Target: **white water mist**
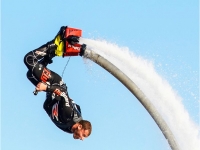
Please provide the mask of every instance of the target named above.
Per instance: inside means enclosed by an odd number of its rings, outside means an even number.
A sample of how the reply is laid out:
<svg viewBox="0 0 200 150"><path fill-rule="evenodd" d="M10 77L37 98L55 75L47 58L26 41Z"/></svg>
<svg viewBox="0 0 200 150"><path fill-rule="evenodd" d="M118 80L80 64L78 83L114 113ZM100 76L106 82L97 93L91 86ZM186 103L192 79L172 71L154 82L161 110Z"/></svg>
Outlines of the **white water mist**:
<svg viewBox="0 0 200 150"><path fill-rule="evenodd" d="M176 139L177 143L182 150L200 150L199 142L200 144L199 131L199 127L191 119L187 111L181 101L182 98L174 91L167 81L160 76L155 70L152 62L141 57L137 56L127 48L123 47L120 47L115 44L109 43L105 40L101 40L81 39L81 42L87 44L87 48L88 47L108 60L112 63L128 76L144 93L156 108L166 122L170 128Z"/></svg>

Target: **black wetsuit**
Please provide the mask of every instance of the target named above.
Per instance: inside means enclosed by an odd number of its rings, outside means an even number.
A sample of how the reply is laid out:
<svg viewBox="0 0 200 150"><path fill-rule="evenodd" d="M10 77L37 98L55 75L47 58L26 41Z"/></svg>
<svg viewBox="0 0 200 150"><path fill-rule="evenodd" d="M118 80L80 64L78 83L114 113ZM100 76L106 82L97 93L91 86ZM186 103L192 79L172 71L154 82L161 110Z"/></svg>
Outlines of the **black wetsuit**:
<svg viewBox="0 0 200 150"><path fill-rule="evenodd" d="M26 54L24 58L24 62L28 69L27 76L28 79L36 86L39 82L43 82L47 84L46 97L46 99L43 106L48 115L56 126L62 130L69 133L72 133L71 128L75 123L80 121L81 120L82 120L81 114L81 110L79 105L75 104L73 100L69 98L67 91L67 88L62 79L58 74L46 68L47 65L53 56L49 53L47 52L53 51L57 48L56 47L53 42L54 41L51 41L36 49Z"/></svg>

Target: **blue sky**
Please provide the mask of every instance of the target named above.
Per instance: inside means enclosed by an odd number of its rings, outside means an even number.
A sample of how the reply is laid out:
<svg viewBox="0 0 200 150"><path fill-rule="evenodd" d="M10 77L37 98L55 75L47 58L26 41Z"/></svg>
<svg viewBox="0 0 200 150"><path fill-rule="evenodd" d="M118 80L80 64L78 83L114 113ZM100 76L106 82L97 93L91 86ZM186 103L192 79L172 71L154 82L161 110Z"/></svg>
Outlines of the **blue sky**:
<svg viewBox="0 0 200 150"><path fill-rule="evenodd" d="M73 140L71 136L57 129L47 116L42 107L45 96L42 92L35 97L31 92L35 89L26 78L27 69L23 63L23 57L27 52L40 46L53 38L62 25L67 25L73 27L79 28L83 30L83 37L94 39L104 39L110 42L116 43L120 46L126 46L137 55L154 62L155 67L158 73L162 75L182 98L182 102L186 109L189 113L192 120L197 124L199 123L199 19L198 0L191 1L187 0L150 1L144 0L138 1L132 0L104 1L81 0L74 2L66 0L58 0L53 2L46 0L41 1L37 0L33 1L20 0L16 1L6 0L2 0L1 3L1 113L1 146L3 150L8 150L13 149L17 150L70 149L82 149L109 150L113 149L120 150L138 149L145 150L169 150L168 144L157 126L150 116L133 95L118 81L105 71L96 65L86 65L81 57L72 57L67 67L64 75L64 79L68 86L70 96L80 105L82 109L83 117L91 121L93 125L93 132L91 136L83 142ZM61 74L68 59L66 58L55 58L54 63L49 68Z"/></svg>

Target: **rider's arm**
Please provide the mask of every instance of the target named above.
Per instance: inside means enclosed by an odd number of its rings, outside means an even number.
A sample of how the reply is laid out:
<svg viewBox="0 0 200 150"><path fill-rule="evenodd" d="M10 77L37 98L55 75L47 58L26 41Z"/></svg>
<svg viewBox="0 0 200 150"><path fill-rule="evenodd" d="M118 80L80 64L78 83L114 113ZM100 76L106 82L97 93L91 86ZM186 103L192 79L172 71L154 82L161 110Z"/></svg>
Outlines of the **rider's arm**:
<svg viewBox="0 0 200 150"><path fill-rule="evenodd" d="M63 92L67 92L65 91L67 90L58 85L48 85L42 82L38 83L38 85L36 87L37 92L38 91L42 91L54 93L59 96L61 96L59 95Z"/></svg>
<svg viewBox="0 0 200 150"><path fill-rule="evenodd" d="M70 133L72 133L71 128L75 123L76 122L70 121L68 123L64 123L58 122L53 121L56 126L65 132Z"/></svg>

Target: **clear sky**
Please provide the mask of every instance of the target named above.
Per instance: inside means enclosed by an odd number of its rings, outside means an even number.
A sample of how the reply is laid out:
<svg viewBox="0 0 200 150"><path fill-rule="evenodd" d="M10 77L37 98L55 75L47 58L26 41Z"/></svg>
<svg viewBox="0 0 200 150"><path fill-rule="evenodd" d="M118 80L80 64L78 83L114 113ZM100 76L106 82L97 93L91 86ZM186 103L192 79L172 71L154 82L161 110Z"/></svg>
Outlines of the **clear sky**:
<svg viewBox="0 0 200 150"><path fill-rule="evenodd" d="M40 46L53 38L61 26L66 25L82 29L84 38L99 39L103 39L115 43L120 46L126 46L137 55L149 60L153 62L158 73L165 78L182 99L182 102L189 114L191 119L197 124L199 124L199 20L199 2L196 0L172 0L164 1L132 0L102 1L82 0L77 1L59 0L55 1L43 0L42 1L36 0L32 1L22 0L15 1L11 0L2 0L1 3L1 144L2 150L42 150L46 149L51 150L58 149L117 150L127 150L131 149L144 150L166 150L170 149L163 135L153 120L143 107L131 93L118 81L108 73L95 64L86 64L81 57L71 57L64 74L64 79L67 84L70 96L81 106L84 119L90 120L93 125L93 132L89 138L84 141L73 140L71 135L65 133L58 129L50 120L44 111L42 107L45 97L45 93L39 93L37 97L33 95L34 86L26 79L27 69L23 63L23 57L27 52ZM68 58L55 58L53 64L48 67L61 75Z"/></svg>

